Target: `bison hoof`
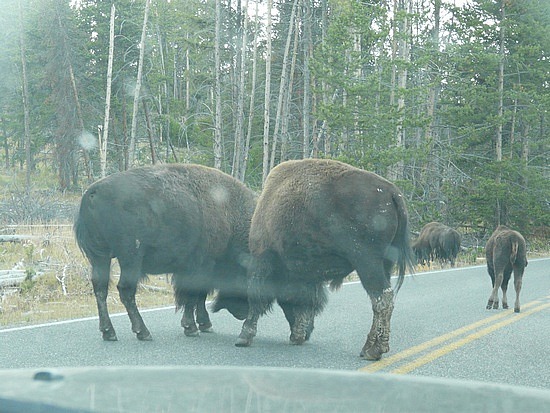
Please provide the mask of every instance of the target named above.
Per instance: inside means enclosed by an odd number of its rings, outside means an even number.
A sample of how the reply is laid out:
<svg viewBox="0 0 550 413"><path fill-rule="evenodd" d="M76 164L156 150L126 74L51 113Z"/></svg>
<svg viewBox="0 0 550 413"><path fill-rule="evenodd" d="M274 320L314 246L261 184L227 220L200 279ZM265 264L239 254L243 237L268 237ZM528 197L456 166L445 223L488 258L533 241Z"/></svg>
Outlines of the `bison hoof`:
<svg viewBox="0 0 550 413"><path fill-rule="evenodd" d="M302 345L306 340L306 338L307 337L298 335L292 334L290 336L290 344L295 345Z"/></svg>
<svg viewBox="0 0 550 413"><path fill-rule="evenodd" d="M117 341L118 339L116 334L114 330L110 329L102 332L102 337L104 341Z"/></svg>
<svg viewBox="0 0 550 413"><path fill-rule="evenodd" d="M367 360L376 361L381 359L382 353L378 347L379 346L374 346L366 350L364 348L360 354L360 357Z"/></svg>
<svg viewBox="0 0 550 413"><path fill-rule="evenodd" d="M185 336L190 337L197 337L199 336L199 332L196 326L187 326L189 327L184 327L184 332Z"/></svg>
<svg viewBox="0 0 550 413"><path fill-rule="evenodd" d="M152 341L152 337L149 331L145 330L146 331L141 331L137 333L136 334L137 339L141 341Z"/></svg>
<svg viewBox="0 0 550 413"><path fill-rule="evenodd" d="M235 346L240 347L249 347L252 343L252 338L247 338L239 337L236 343L235 342Z"/></svg>
<svg viewBox="0 0 550 413"><path fill-rule="evenodd" d="M502 306L503 309L508 309L509 308L508 304L503 303Z"/></svg>
<svg viewBox="0 0 550 413"><path fill-rule="evenodd" d="M213 332L212 324L210 323L207 323L203 324L199 324L199 330L202 332L208 333Z"/></svg>
<svg viewBox="0 0 550 413"><path fill-rule="evenodd" d="M515 308L514 311L516 313L520 313L520 308Z"/></svg>

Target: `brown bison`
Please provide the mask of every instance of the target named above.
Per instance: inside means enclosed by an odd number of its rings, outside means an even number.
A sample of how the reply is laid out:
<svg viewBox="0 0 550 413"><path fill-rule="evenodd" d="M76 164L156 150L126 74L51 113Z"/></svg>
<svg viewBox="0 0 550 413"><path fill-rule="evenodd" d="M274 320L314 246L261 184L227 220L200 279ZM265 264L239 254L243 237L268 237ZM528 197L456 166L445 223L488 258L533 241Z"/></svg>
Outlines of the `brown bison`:
<svg viewBox="0 0 550 413"><path fill-rule="evenodd" d="M106 301L109 281L111 259L117 257L121 273L117 288L132 324L132 330L140 340L151 340L151 335L144 323L135 302L137 283L148 274L171 273L177 309L183 308L182 326L186 335L198 335L198 330L195 321L195 310L200 331L210 331L211 323L205 305L206 294L215 289L219 290L213 311L226 308L237 318L244 319L249 311L246 293L246 262L248 255L248 238L250 222L255 206L255 195L237 180L215 169L198 165L182 165L173 164L138 168L108 176L91 185L84 193L74 225L76 241L92 266L92 282L99 312L99 327L105 341L118 340L108 313Z"/></svg>
<svg viewBox="0 0 550 413"><path fill-rule="evenodd" d="M450 262L452 268L455 266L456 258L461 246L461 236L456 230L438 222L432 222L425 225L422 229L417 239L412 242L412 247L415 252L418 262L428 265L437 259L442 263Z"/></svg>
<svg viewBox="0 0 550 413"><path fill-rule="evenodd" d="M291 330L290 340L291 344L301 344L310 337L314 326L314 317L321 312L327 300L324 284L329 281L332 288L337 288L351 271L356 270L372 302L373 316L372 326L360 355L368 360L376 360L389 350L390 320L394 305L394 297L390 277L394 264L399 267L396 293L402 284L407 266L412 269L412 251L409 244L408 217L403 196L395 185L375 174L332 160L309 159L282 163L272 170L267 179L252 220L249 242L252 256L248 274L249 280L249 312L236 345L241 347L250 345L256 333L258 318L269 311L275 299L282 308Z"/></svg>
<svg viewBox="0 0 550 413"><path fill-rule="evenodd" d="M500 225L496 229L491 236L488 241L485 248L488 272L490 276L493 288L486 309L498 309L499 305L498 290L500 286L502 293L502 307L507 310L508 306L506 293L512 270L514 274L514 284L516 295L514 310L516 313L520 313L520 305L519 296L521 289L524 270L528 263L526 253L526 243L524 238L519 232L512 230L506 226Z"/></svg>

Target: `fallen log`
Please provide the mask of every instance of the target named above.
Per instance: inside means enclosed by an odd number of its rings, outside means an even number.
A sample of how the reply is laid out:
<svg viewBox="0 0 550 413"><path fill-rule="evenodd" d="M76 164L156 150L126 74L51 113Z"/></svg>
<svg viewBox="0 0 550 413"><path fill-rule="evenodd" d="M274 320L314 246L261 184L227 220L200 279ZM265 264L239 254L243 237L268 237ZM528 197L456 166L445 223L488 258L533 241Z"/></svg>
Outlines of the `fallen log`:
<svg viewBox="0 0 550 413"><path fill-rule="evenodd" d="M21 242L29 240L39 239L40 237L32 235L17 234L11 235L7 235L3 234L5 235L0 235L0 242Z"/></svg>
<svg viewBox="0 0 550 413"><path fill-rule="evenodd" d="M16 286L20 284L25 280L26 276L26 270L0 270L0 287L11 286Z"/></svg>

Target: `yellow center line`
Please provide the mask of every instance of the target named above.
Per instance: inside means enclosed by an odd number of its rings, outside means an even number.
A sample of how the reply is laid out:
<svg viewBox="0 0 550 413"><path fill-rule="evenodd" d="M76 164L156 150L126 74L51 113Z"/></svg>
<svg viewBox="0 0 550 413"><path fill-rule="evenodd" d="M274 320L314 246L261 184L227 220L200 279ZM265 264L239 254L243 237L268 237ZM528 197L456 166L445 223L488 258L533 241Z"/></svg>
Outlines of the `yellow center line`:
<svg viewBox="0 0 550 413"><path fill-rule="evenodd" d="M359 371L372 373L381 370L398 362L404 359L419 353L437 345L485 325L510 315L514 311L510 309L499 313L498 314L481 320L430 340L418 345L375 362L359 369ZM523 309L528 308L540 303L540 301L536 300L523 305Z"/></svg>
<svg viewBox="0 0 550 413"><path fill-rule="evenodd" d="M513 323L525 317L550 307L550 302L539 306L510 318L497 323L471 334L455 342L449 343L449 344L431 352L403 366L391 371L391 373L402 374L408 373L417 368L422 366L467 344L484 336L505 326Z"/></svg>

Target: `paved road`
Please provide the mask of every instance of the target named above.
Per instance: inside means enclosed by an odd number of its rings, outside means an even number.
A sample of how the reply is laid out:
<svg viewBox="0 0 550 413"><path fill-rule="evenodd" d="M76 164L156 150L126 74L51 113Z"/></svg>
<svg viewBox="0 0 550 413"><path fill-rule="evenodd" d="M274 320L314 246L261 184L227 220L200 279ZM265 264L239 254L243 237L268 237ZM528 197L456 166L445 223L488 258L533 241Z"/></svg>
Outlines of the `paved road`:
<svg viewBox="0 0 550 413"><path fill-rule="evenodd" d="M522 295L522 312L514 315L513 310L486 310L485 305L490 292L490 281L484 267L477 267L422 273L407 278L398 296L392 322L391 351L379 362L367 362L357 357L370 327L372 314L366 294L359 283L346 284L340 291L330 294L328 307L316 320L316 328L310 341L301 347L288 345L288 326L281 310L275 306L273 312L260 320L258 334L251 348L238 348L233 346L242 325L226 312L212 315L215 332L192 338L185 337L179 323L180 317L172 308L143 312L143 316L153 335L154 341L141 343L132 335L126 315L112 317L120 341L116 342L102 342L95 318L23 328L0 330L0 369L87 366L146 366L165 365L176 366L199 365L293 367L387 372L482 381L529 386L550 389L550 259L531 260L526 270ZM513 306L513 288L509 300Z"/></svg>

